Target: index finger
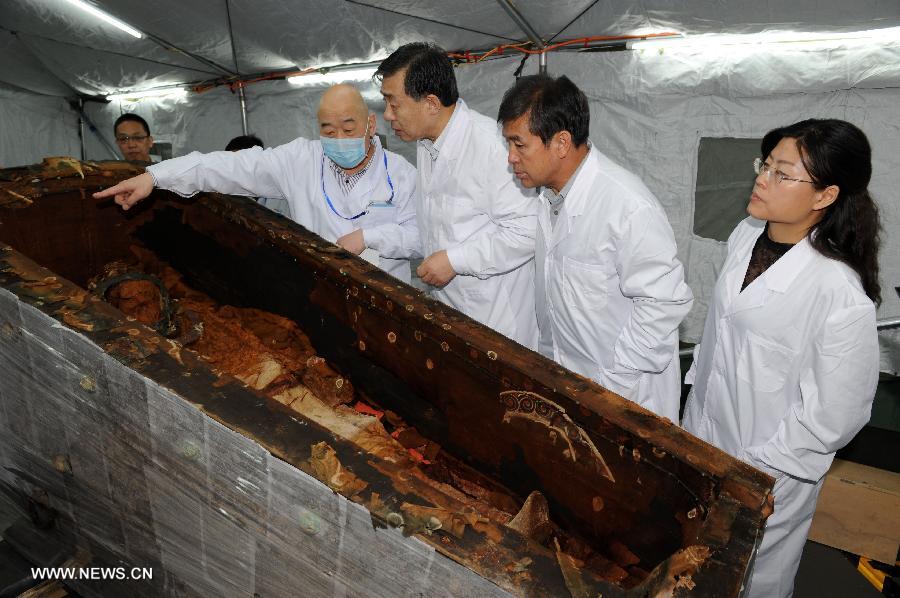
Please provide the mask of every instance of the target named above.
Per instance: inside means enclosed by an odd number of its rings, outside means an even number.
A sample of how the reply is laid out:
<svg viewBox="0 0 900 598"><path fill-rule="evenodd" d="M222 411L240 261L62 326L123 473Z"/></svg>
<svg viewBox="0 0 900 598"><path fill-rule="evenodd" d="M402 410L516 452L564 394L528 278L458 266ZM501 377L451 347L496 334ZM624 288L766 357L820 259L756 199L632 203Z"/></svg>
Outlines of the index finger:
<svg viewBox="0 0 900 598"><path fill-rule="evenodd" d="M101 199L119 194L127 190L124 186L123 182L119 183L106 189L93 193L93 197L96 199Z"/></svg>

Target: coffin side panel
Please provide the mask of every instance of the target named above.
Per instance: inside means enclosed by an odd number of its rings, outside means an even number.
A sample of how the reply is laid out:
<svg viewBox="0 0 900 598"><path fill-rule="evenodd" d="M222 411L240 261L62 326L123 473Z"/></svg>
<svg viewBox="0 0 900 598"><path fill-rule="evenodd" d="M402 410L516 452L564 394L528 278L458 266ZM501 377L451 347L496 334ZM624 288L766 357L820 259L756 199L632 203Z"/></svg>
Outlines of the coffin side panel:
<svg viewBox="0 0 900 598"><path fill-rule="evenodd" d="M0 325L4 335L0 350L0 450L2 482L28 495L41 488L84 546L98 545L130 566L153 568L154 580L121 584L136 596L157 596L179 587L194 595L247 596L288 596L303 588L305 595L325 596L370 595L507 595L504 591L413 537L404 537L397 529L374 529L368 511L334 492L314 478L275 457L254 442L214 421L171 391L127 368L79 333L60 326L58 322L0 288Z"/></svg>

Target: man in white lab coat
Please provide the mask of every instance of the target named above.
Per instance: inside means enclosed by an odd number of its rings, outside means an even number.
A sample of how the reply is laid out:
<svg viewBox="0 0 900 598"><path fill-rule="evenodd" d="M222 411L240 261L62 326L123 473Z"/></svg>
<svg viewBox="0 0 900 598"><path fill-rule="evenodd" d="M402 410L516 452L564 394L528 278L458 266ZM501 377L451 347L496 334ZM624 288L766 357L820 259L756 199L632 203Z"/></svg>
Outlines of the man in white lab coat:
<svg viewBox="0 0 900 598"><path fill-rule="evenodd" d="M350 85L340 84L330 88L323 94L318 111L320 140L299 138L285 145L266 149L255 147L235 152L193 153L148 167L147 172L96 194L96 198L115 196L117 203L127 209L150 194L154 186L188 196L203 191L287 199L293 219L313 232L370 261L404 282L410 282L409 258L421 256L414 201L416 178L415 170L403 157L383 149L375 133L376 121L374 113L369 112L359 91Z"/></svg>
<svg viewBox="0 0 900 598"><path fill-rule="evenodd" d="M675 238L664 212L655 197L638 178L599 152L588 140L589 112L586 96L565 76L554 78L539 75L520 78L505 94L498 115L508 146L508 158L517 178L527 187L542 187L536 242L536 303L540 333L540 350L543 355L662 416L678 422L680 388L680 367L678 357L678 326L691 307L693 295L684 281L683 268L676 256Z"/></svg>
<svg viewBox="0 0 900 598"><path fill-rule="evenodd" d="M375 75L382 77L381 91L386 103L384 117L403 141L418 140L417 159L418 181L417 218L425 258L417 273L431 288L434 297L527 347L535 349L537 340L533 285L533 260L536 205L533 196L517 185L505 160L505 149L496 122L472 110L458 96L452 65L443 49L424 43L410 43L398 49L381 64Z"/></svg>

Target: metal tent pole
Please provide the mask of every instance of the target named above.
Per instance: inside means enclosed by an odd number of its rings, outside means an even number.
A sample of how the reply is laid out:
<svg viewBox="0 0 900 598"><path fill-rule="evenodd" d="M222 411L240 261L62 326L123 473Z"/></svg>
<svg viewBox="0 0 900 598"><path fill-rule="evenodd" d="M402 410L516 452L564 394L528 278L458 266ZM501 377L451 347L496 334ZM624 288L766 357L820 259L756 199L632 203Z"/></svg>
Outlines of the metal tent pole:
<svg viewBox="0 0 900 598"><path fill-rule="evenodd" d="M78 119L80 151L80 158L83 162L86 158L85 142L84 133L84 102L83 98L79 98L78 103L79 101Z"/></svg>
<svg viewBox="0 0 900 598"><path fill-rule="evenodd" d="M248 135L248 127L247 112L245 95L244 88L243 84L239 84L238 91L241 115L242 131L242 135Z"/></svg>
<svg viewBox="0 0 900 598"><path fill-rule="evenodd" d="M232 20L230 14L230 7L229 0L225 0L225 5L228 29L235 72L240 77L240 72L239 68L233 31ZM238 95L241 114L242 134L248 136L248 127L246 99L243 82L238 81Z"/></svg>
<svg viewBox="0 0 900 598"><path fill-rule="evenodd" d="M500 5L507 13L510 17L529 39L536 48L540 50L544 49L545 45L539 34L536 31L520 12L511 0L497 0ZM546 54L542 51L539 55L539 74L547 74L547 69Z"/></svg>

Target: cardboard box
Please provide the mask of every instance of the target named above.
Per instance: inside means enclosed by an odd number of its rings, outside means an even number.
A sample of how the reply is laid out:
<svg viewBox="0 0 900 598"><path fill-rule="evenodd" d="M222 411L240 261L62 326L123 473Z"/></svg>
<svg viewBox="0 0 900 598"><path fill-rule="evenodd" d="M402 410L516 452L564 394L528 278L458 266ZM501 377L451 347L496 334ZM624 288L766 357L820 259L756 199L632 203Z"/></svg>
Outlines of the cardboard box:
<svg viewBox="0 0 900 598"><path fill-rule="evenodd" d="M841 460L836 458L825 479L809 534L809 539L832 547L868 557L882 563L895 563L900 545L900 474Z"/></svg>

